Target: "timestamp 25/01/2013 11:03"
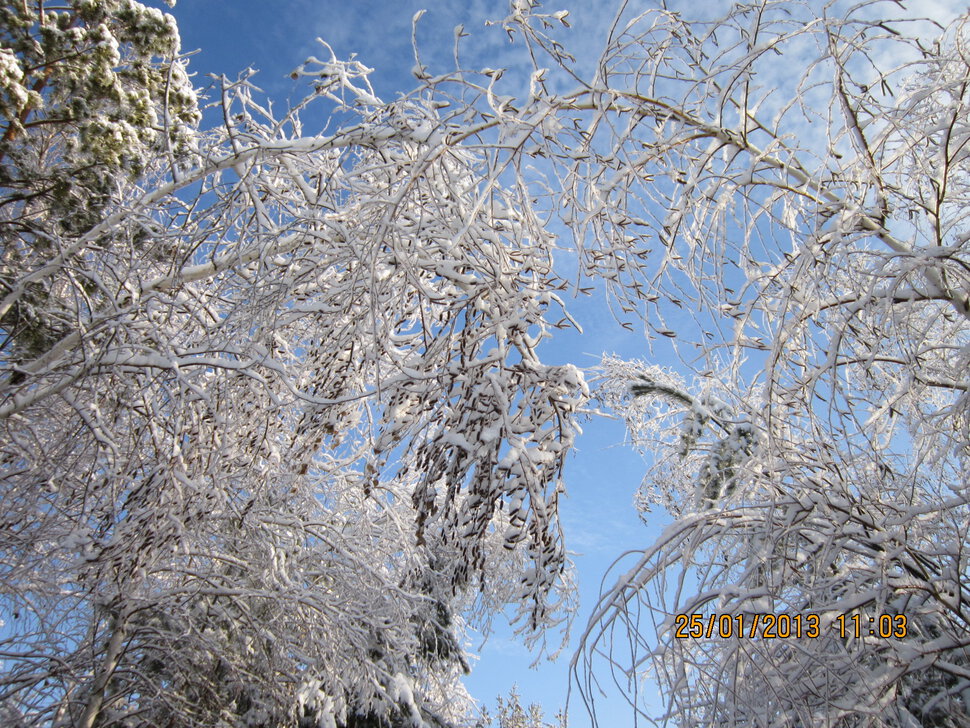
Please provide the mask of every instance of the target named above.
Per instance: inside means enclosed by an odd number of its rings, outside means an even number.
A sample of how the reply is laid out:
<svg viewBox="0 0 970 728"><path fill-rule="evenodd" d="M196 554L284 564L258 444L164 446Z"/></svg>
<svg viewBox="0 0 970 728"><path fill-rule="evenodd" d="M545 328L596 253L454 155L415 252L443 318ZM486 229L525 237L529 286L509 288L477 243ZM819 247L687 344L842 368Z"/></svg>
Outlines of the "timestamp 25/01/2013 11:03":
<svg viewBox="0 0 970 728"><path fill-rule="evenodd" d="M900 614L881 614L871 618L860 614L841 614L833 618L825 619L819 614L795 614L749 613L732 615L712 613L708 615L698 614L676 614L674 623L676 639L727 638L733 637L773 639L802 638L820 638L826 628L834 630L840 638L855 637L876 637L886 639L894 638L898 639L907 637L907 617Z"/></svg>

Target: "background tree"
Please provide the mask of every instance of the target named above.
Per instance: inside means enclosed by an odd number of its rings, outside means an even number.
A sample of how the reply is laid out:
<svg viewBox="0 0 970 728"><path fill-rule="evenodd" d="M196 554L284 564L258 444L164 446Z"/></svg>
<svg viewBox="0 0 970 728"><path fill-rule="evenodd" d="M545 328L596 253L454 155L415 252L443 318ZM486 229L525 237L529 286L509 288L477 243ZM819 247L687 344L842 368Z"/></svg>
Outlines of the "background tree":
<svg viewBox="0 0 970 728"><path fill-rule="evenodd" d="M63 275L26 278L23 272L41 270L63 252L56 247L61 235L87 232L98 223L105 210L149 164L184 162L193 144L194 127L199 118L196 96L179 58L179 34L172 18L157 9L129 0L76 0L56 7L42 2L8 2L0 10L0 179L4 192L0 201L0 242L4 250L0 266L0 321L6 334L2 347L4 357L29 357L41 354L69 328L70 309L59 310L53 302L73 286ZM84 270L84 256L74 255L69 263ZM95 286L88 286L87 295L98 296ZM102 244L111 244L110 235L102 233Z"/></svg>
<svg viewBox="0 0 970 728"><path fill-rule="evenodd" d="M522 705L517 686L512 686L506 699L501 696L496 697L496 713L494 720L487 709L483 709L476 728L487 728L491 726L498 728L566 728L567 722L564 714L560 712L555 716L556 723L552 724L545 722L543 711L540 705L532 702L526 709Z"/></svg>

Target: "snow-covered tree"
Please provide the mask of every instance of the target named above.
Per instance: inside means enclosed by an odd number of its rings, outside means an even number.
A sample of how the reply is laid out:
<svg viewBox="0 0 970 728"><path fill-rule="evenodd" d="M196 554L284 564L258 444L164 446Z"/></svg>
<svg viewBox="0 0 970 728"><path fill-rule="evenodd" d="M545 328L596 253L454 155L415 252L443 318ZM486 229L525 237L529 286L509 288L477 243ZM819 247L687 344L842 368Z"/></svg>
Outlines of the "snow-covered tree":
<svg viewBox="0 0 970 728"><path fill-rule="evenodd" d="M713 21L671 4L633 16L625 3L593 72L584 76L551 29L557 17L521 7L505 22L510 34L524 35L537 61L529 103L512 103L490 88L495 116L524 152L540 159L554 208L563 212L582 255L582 271L607 281L622 317L643 313L649 335L681 357L679 372L645 362L604 361L601 400L628 419L634 439L657 458L638 499L643 509L661 504L677 519L603 597L584 636L586 660L612 654L620 681L632 687L648 672L660 681L670 719L682 725L956 726L970 723L970 567L967 535L970 528L970 232L966 223L970 200L970 38L966 16L945 27L890 16L893 3L767 3L734 3ZM756 613L800 619L802 638L766 639L748 632ZM677 614L701 619L700 637L678 638ZM880 615L908 627L880 637ZM573 86L572 91L542 66L558 67ZM609 647L626 632L631 648ZM818 635L804 633L818 619Z"/></svg>
<svg viewBox="0 0 970 728"><path fill-rule="evenodd" d="M295 72L313 84L307 101L278 116L245 78L220 90L222 127L181 137L196 117L171 18L135 2L82 2L40 15L41 5L15 4L4 9L5 118L2 355L0 359L0 608L2 612L0 698L4 714L32 726L288 726L453 725L471 705L458 678L467 668L462 633L465 613L488 615L515 604L520 632L533 641L569 614L569 572L557 519L561 472L587 388L578 369L541 363L535 348L562 316L547 234L521 189L503 186L495 159L469 143L476 130L423 94L386 104L375 96L361 63L312 59ZM312 103L330 121L308 131L300 118ZM64 180L64 196L42 179Z"/></svg>
<svg viewBox="0 0 970 728"><path fill-rule="evenodd" d="M138 21L172 29L168 17L131 2L77 2L63 22L23 3L6 11L4 33L74 50L36 72L29 41L2 52L5 110L0 385L0 575L3 715L33 725L452 725L464 714L462 617L516 605L520 633L533 640L568 612L568 566L556 515L563 467L588 390L577 368L543 364L536 349L555 327L568 324L552 253L573 239L579 278L603 281L620 316L642 315L649 333L681 354L682 370L606 359L600 395L659 456L639 503L662 505L678 519L605 596L584 637L588 654L620 654L603 644L627 626L631 644L621 678L638 681L648 663L666 690L670 717L683 725L966 725L970 687L968 563L970 296L967 89L970 66L966 18L945 29L886 19L891 2L734 4L712 23L666 7L631 16L623 3L598 63L586 74L557 37L569 15L515 0L503 28L527 43L535 64L526 91L498 69L437 71L415 61L421 89L390 104L374 96L365 66L323 53L294 72L314 87L307 101L279 115L246 79L224 85L217 101L223 126L192 136L197 114L174 44L139 47ZM750 627L755 613L817 619L818 636L770 640L742 635L677 639L677 616L719 614ZM870 636L884 614L903 636ZM93 63L48 85L75 56ZM86 189L88 166L109 186ZM88 94L94 104L74 111L70 100Z"/></svg>
<svg viewBox="0 0 970 728"><path fill-rule="evenodd" d="M501 696L496 697L495 717L484 707L475 728L567 728L568 723L564 713L560 712L555 715L555 724L546 722L542 706L536 703L530 703L527 708L523 707L517 686L512 686L506 699Z"/></svg>
<svg viewBox="0 0 970 728"><path fill-rule="evenodd" d="M99 222L104 211L149 164L184 162L193 144L193 128L198 119L197 99L179 57L179 36L172 16L133 0L80 0L54 5L38 1L5 3L0 9L0 182L2 186L0 228L0 295L4 297L0 317L7 339L3 344L4 355L24 358L41 354L66 330L70 309L59 310L55 301L70 285L61 274L26 281L18 276L25 270L38 270L55 261L59 234L83 234ZM71 257L70 265L83 269L86 263L81 255ZM110 235L102 235L102 245L110 245Z"/></svg>

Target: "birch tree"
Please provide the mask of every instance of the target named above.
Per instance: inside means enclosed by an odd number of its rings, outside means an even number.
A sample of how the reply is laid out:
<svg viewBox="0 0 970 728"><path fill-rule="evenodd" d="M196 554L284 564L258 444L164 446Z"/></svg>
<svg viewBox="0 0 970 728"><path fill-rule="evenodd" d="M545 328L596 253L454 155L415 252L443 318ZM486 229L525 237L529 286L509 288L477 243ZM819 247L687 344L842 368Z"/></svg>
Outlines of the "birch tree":
<svg viewBox="0 0 970 728"><path fill-rule="evenodd" d="M462 125L425 94L386 104L374 94L362 63L340 61L326 48L293 73L309 85L308 100L279 115L246 78L222 84L213 99L224 125L197 134L184 125L197 121L191 89L181 88L182 109L172 99L170 82L185 80L172 19L135 2L79 2L43 15L41 3L4 10L4 33L23 42L4 47L6 131L0 418L2 673L0 699L9 721L56 726L454 725L471 706L458 677L465 671L464 614L490 615L512 604L519 633L534 642L569 614L570 575L557 519L562 470L587 388L577 368L542 364L535 348L563 316L546 232L521 191L503 186L491 158L462 141ZM50 36L67 45L66 57L33 60ZM330 119L323 128L306 128L301 118L312 105ZM67 199L43 180L64 177ZM167 29L163 49L150 29ZM102 182L92 192L84 168Z"/></svg>
<svg viewBox="0 0 970 728"><path fill-rule="evenodd" d="M587 699L596 693L595 658L605 654L634 702L645 675L659 681L668 719L683 725L967 725L970 684L968 564L970 280L966 220L970 142L967 89L970 72L966 16L946 26L890 18L891 3L761 3L732 5L715 21L666 5L637 15L623 5L593 73L583 74L553 29L562 14L540 14L533 3L517 4L505 27L525 38L536 61L530 105L493 104L505 127L523 129L521 150L543 159L551 209L562 210L581 255L581 271L606 281L622 319L642 314L649 341L668 342L680 358L680 370L607 358L602 367L601 401L628 420L633 440L656 458L637 499L642 511L662 505L676 520L603 595L572 666ZM791 637L764 638L765 615L785 615Z"/></svg>
<svg viewBox="0 0 970 728"><path fill-rule="evenodd" d="M557 519L562 472L588 392L580 370L542 363L537 346L559 326L570 325L563 291L602 282L618 318L641 318L651 342L669 342L682 357L678 372L650 362L603 361L599 398L627 419L638 442L658 453L638 503L664 506L677 520L604 596L584 635L585 655L608 654L634 696L648 666L664 687L672 720L719 725L962 725L967 721L968 338L966 25L935 28L884 19L889 3L733 5L713 23L662 7L637 16L622 4L598 62L587 74L559 38L569 14L516 0L501 27L525 44L535 66L523 85L496 69L454 69L428 69L415 49L418 90L389 104L376 97L363 64L338 60L327 48L294 72L312 86L308 100L280 115L245 78L223 83L213 99L224 124L175 144L172 132L196 118L190 103L179 122L162 112L142 163L120 162L94 217L78 227L62 225L54 206L33 207L4 186L4 214L50 244L4 243L2 499L4 715L36 725L455 725L468 705L461 688L463 615L515 608L520 635L536 642L569 611L568 564ZM818 619L817 637L704 636L712 613L750 629L755 614ZM706 628L699 638L677 639L677 614L697 615ZM881 616L906 618L905 635L869 635ZM3 55L8 78L19 82L28 65L16 49ZM552 267L568 247L579 270L567 284ZM68 163L79 131L66 123L57 156ZM622 634L631 641L625 663L609 647ZM324 128L304 128L318 106L330 120Z"/></svg>

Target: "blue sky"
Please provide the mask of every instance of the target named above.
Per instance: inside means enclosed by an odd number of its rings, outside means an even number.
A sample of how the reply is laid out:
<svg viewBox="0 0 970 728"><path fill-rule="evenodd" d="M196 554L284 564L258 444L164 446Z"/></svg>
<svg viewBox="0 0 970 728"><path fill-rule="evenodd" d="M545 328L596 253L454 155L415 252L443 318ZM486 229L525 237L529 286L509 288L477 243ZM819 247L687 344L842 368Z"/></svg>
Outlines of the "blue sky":
<svg viewBox="0 0 970 728"><path fill-rule="evenodd" d="M469 66L508 67L510 76L525 64L524 47L512 44L501 27L485 27L485 19L502 19L509 9L505 0L472 0L460 3L441 0L341 0L280 0L274 3L251 0L180 0L172 12L178 20L184 52L199 50L189 62L198 86L208 85L207 74L224 74L231 79L250 66L260 71L253 81L281 106L302 97L304 88L288 76L309 54L321 55L318 37L328 42L341 59L356 53L360 61L375 70L371 77L376 93L386 101L414 88L411 20L418 10L427 9L417 29L422 59L433 74L453 68L452 54L455 25L463 24L470 36L464 40L463 55ZM589 421L565 475L569 496L561 508L567 547L575 553L582 600L574 627L574 640L556 663L541 662L536 670L529 668L535 658L501 624L485 645L471 647L481 657L466 683L473 696L491 707L497 694L505 695L515 683L524 701L541 703L549 716L565 704L568 679L568 660L598 594L603 576L614 559L625 551L648 546L657 535L660 522L645 528L631 504L647 465L625 442L622 424L601 418ZM548 363L571 363L581 367L594 366L604 352L629 357L647 356L645 337L620 328L601 301L574 301L571 307L587 333L564 332L544 349ZM592 2L570 10L571 31L563 31L570 50L584 59L594 59L613 17L601 11L614 4ZM632 725L632 712L621 698L597 701L601 725ZM590 725L583 706L575 695L570 702L570 725L576 728ZM610 677L604 665L599 676L608 684Z"/></svg>

